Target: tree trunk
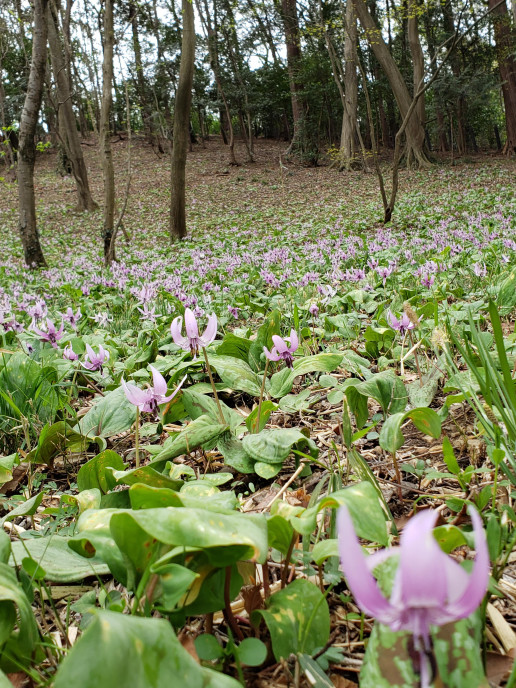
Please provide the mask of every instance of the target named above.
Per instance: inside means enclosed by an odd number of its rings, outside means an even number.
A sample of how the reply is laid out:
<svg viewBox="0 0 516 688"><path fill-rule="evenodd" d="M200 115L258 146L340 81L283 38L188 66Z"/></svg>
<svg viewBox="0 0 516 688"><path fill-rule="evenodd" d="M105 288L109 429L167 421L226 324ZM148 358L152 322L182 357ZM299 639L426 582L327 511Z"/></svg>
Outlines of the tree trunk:
<svg viewBox="0 0 516 688"><path fill-rule="evenodd" d="M78 134L75 117L72 106L71 94L69 88L70 80L67 71L59 34L59 23L56 4L50 0L48 18L48 39L51 57L52 68L57 88L59 128L63 144L71 164L72 172L76 183L77 195L77 211L93 211L98 207L92 197L89 186L88 175Z"/></svg>
<svg viewBox="0 0 516 688"><path fill-rule="evenodd" d="M345 63L344 70L344 82L345 104L342 122L340 153L342 162L347 170L351 169L356 162L355 137L358 124L357 119L358 82L357 73L357 21L352 0L346 0L345 23L344 56Z"/></svg>
<svg viewBox="0 0 516 688"><path fill-rule="evenodd" d="M44 267L46 264L40 243L36 219L34 184L34 169L36 153L35 144L35 136L38 117L42 99L46 64L47 20L47 8L48 0L34 0L34 17L32 55L26 96L20 120L19 133L18 166L19 226L20 234L24 252L25 263L30 267Z"/></svg>
<svg viewBox="0 0 516 688"><path fill-rule="evenodd" d="M114 170L110 137L110 120L112 104L114 35L113 20L113 0L105 0L103 24L104 36L103 48L104 52L102 69L103 79L99 134L100 153L103 173L104 185L103 237L104 259L107 266L115 259L115 250L113 241L115 202Z"/></svg>
<svg viewBox="0 0 516 688"><path fill-rule="evenodd" d="M171 240L185 237L187 233L186 228L185 197L185 173L189 132L195 52L195 30L193 0L182 0L182 13L183 19L181 57L178 87L176 93L174 112L173 145L171 171L171 191L170 230Z"/></svg>
<svg viewBox="0 0 516 688"><path fill-rule="evenodd" d="M505 109L506 131L507 138L504 150L509 155L516 154L516 61L515 56L516 44L511 28L510 19L505 1L499 4L499 0L488 0L488 4L493 19L497 58L502 85L502 91Z"/></svg>
<svg viewBox="0 0 516 688"><path fill-rule="evenodd" d="M424 77L424 58L419 36L418 21L418 7L417 0L408 0L408 10L407 33L409 45L413 66L413 97L416 94ZM420 97L414 111L421 126L424 130L425 124L425 98Z"/></svg>
<svg viewBox="0 0 516 688"><path fill-rule="evenodd" d="M390 84L401 114L402 119L407 115L412 100L402 76L384 41L380 31L370 14L363 0L353 0L357 16L366 34L368 41ZM426 167L430 165L425 150L425 131L414 112L408 123L405 131L406 137L406 147L405 154L408 163L414 162L421 167Z"/></svg>
<svg viewBox="0 0 516 688"><path fill-rule="evenodd" d="M457 129L456 142L458 155L464 155L466 152L466 131L465 127L466 113L466 100L460 84L461 76L461 57L455 49L450 56L450 63L453 75L457 81L458 88L460 89L454 109L457 122ZM454 35L455 31L455 22L451 0L447 0L442 4L443 20L443 24L445 31L445 36L447 39ZM453 127L453 121L449 124Z"/></svg>
<svg viewBox="0 0 516 688"><path fill-rule="evenodd" d="M149 143L153 146L155 145L155 140L152 123L152 111L149 102L149 98L144 74L138 25L138 10L135 4L131 3L130 10L132 14L131 24L132 30L132 39L135 62L136 76L136 88L139 100L144 131L146 137Z"/></svg>
<svg viewBox="0 0 516 688"><path fill-rule="evenodd" d="M301 93L303 89L299 74L301 55L302 57L301 49L299 25L297 11L296 0L281 0L282 15L285 37L287 60L293 119L293 130L292 143L296 142L301 135L302 123L304 111Z"/></svg>

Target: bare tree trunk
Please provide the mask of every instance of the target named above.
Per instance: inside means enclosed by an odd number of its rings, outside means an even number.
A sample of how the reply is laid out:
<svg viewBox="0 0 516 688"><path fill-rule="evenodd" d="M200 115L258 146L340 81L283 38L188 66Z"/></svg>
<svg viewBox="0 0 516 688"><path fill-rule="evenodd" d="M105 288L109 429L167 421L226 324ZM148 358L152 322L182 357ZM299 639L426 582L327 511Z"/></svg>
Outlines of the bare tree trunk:
<svg viewBox="0 0 516 688"><path fill-rule="evenodd" d="M182 12L183 20L181 57L179 77L174 109L173 146L172 154L171 179L170 235L172 240L186 236L185 190L186 181L185 173L189 135L190 113L191 106L195 53L195 32L193 0L182 0Z"/></svg>
<svg viewBox="0 0 516 688"><path fill-rule="evenodd" d="M10 138L7 130L8 126L6 118L5 107L6 97L3 82L3 74L1 60L2 55L0 58L0 126L2 129L2 137L0 141L1 150L5 155L4 163L13 181L16 179L15 158L15 152L12 147Z"/></svg>
<svg viewBox="0 0 516 688"><path fill-rule="evenodd" d="M103 242L104 246L104 259L107 266L115 259L114 243L112 239L114 228L115 196L114 170L110 137L110 118L112 103L114 35L113 22L113 0L105 0L103 25L104 31L104 42L103 46L104 52L102 72L103 76L102 97L99 132L100 136L100 151L104 182Z"/></svg>
<svg viewBox="0 0 516 688"><path fill-rule="evenodd" d="M344 56L345 63L344 70L344 79L345 107L343 113L340 151L341 163L348 171L356 164L355 136L358 125L357 116L358 85L356 52L357 48L357 23L352 0L346 0L345 23Z"/></svg>
<svg viewBox="0 0 516 688"><path fill-rule="evenodd" d="M411 105L412 100L402 76L385 42L377 25L368 10L364 0L354 0L355 9L359 20L366 34L368 41L390 84L403 120ZM405 128L406 141L405 154L408 161L413 161L422 168L430 165L425 150L425 134L424 129L413 112Z"/></svg>
<svg viewBox="0 0 516 688"><path fill-rule="evenodd" d="M59 129L66 152L71 164L73 174L76 184L78 200L77 211L93 211L98 207L92 197L89 186L88 175L78 134L69 87L70 81L66 66L59 35L59 21L56 7L54 0L50 0L48 20L48 39L51 57L52 68L57 86Z"/></svg>
<svg viewBox="0 0 516 688"><path fill-rule="evenodd" d="M19 227L24 253L25 263L30 267L45 267L46 263L39 240L36 218L34 184L34 169L36 153L35 144L35 136L38 117L42 99L46 65L47 21L47 8L48 0L34 0L34 17L32 55L26 96L20 120L19 135L18 164Z"/></svg>
<svg viewBox="0 0 516 688"><path fill-rule="evenodd" d="M299 26L297 10L296 0L281 0L281 11L284 28L291 99L293 119L293 132L290 150L302 134L301 130L303 126L304 110L301 92L303 89L299 73L301 56L302 58Z"/></svg>
<svg viewBox="0 0 516 688"><path fill-rule="evenodd" d="M232 122L231 112L226 98L220 74L217 43L218 39L217 33L218 29L216 15L213 23L206 0L204 2L204 12L203 14L199 0L195 0L199 16L207 39L210 64L215 80L217 87L218 93L224 105L220 110L221 133L225 144L228 143L230 156L229 165L238 165L234 151L234 132ZM228 132L226 135L224 124L226 124Z"/></svg>
<svg viewBox="0 0 516 688"><path fill-rule="evenodd" d="M507 139L504 150L508 155L516 154L516 61L515 56L516 42L511 31L510 19L505 1L500 4L499 0L488 0L488 5L493 17L496 48L498 64L502 85L502 92L504 101Z"/></svg>
<svg viewBox="0 0 516 688"><path fill-rule="evenodd" d="M466 154L466 139L465 126L466 104L466 99L461 89L457 98L456 105L454 108L457 121L457 135L455 140L457 147L458 156ZM454 36L455 30L455 22L451 0L445 0L442 5L443 19L443 26L448 37ZM461 72L461 60L458 52L453 52L450 57L450 63L453 75L460 84ZM453 127L453 120L449 124Z"/></svg>
<svg viewBox="0 0 516 688"><path fill-rule="evenodd" d="M424 58L419 36L418 21L418 7L417 0L408 0L408 11L407 32L409 45L413 66L413 96L417 93L420 84L424 77ZM420 97L415 108L415 113L420 125L424 130L425 124L425 99Z"/></svg>

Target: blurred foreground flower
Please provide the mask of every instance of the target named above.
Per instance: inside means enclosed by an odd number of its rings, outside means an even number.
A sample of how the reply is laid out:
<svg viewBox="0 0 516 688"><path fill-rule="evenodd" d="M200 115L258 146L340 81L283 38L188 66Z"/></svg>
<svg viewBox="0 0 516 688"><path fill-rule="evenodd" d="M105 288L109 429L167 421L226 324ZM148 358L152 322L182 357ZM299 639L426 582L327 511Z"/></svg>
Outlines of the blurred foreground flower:
<svg viewBox="0 0 516 688"><path fill-rule="evenodd" d="M182 335L181 331L183 318L179 316L174 319L171 325L171 333L175 344L185 350L191 352L193 356L197 356L199 349L204 349L215 339L217 332L217 318L215 314L208 315L208 324L202 336L199 335L198 324L195 316L190 308L186 308L184 317L186 333L186 337Z"/></svg>
<svg viewBox="0 0 516 688"><path fill-rule="evenodd" d="M99 351L97 354L90 345L86 343L86 351L85 360L82 364L85 368L91 371L102 371L103 364L109 359L110 355L108 351L103 348L102 345L99 345Z"/></svg>
<svg viewBox="0 0 516 688"><path fill-rule="evenodd" d="M341 565L349 587L361 609L394 631L407 631L413 634L415 650L419 652L421 687L426 688L430 685L430 675L427 656L431 650L430 627L443 625L468 617L477 609L486 592L489 576L489 557L486 538L481 519L474 508L469 509L475 535L476 557L470 575L452 558L443 552L432 533L439 512L430 510L424 511L412 518L401 534L400 547L380 551L366 558L359 543L347 508L343 506L339 511L337 519ZM371 572L381 562L397 553L399 560L390 598L385 597Z"/></svg>
<svg viewBox="0 0 516 688"><path fill-rule="evenodd" d="M159 371L152 366L149 366L152 372L153 378L153 385L145 389L142 389L131 383L126 383L122 378L121 383L126 396L130 403L138 407L141 412L153 412L157 410L158 406L170 401L177 394L187 376L185 376L173 393L167 396L167 385L166 381Z"/></svg>
<svg viewBox="0 0 516 688"><path fill-rule="evenodd" d="M65 324L61 323L61 327L57 330L54 324L51 320L47 318L46 321L46 330L42 330L38 328L34 325L32 325L32 331L37 334L41 341L47 341L53 346L51 347L57 348L57 342L63 337L64 325Z"/></svg>
<svg viewBox="0 0 516 688"><path fill-rule="evenodd" d="M291 368L293 367L293 354L298 349L299 343L298 337L296 331L292 329L289 337L282 338L277 335L273 335L272 339L274 346L270 352L266 347L262 348L267 359L274 361L284 360L287 366Z"/></svg>

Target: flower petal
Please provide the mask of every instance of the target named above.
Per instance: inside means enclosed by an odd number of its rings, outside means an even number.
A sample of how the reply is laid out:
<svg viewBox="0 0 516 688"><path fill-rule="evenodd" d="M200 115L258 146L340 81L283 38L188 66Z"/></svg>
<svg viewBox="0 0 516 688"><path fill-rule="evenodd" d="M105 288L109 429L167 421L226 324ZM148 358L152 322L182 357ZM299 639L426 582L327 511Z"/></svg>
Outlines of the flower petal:
<svg viewBox="0 0 516 688"><path fill-rule="evenodd" d="M149 390L143 390L131 383L126 383L122 378L121 383L123 388L126 396L129 402L136 406L142 406L147 403L152 399L152 394L149 394Z"/></svg>
<svg viewBox="0 0 516 688"><path fill-rule="evenodd" d="M215 339L217 332L217 317L213 312L208 318L208 323L206 328L203 334L199 339L202 347L206 347Z"/></svg>
<svg viewBox="0 0 516 688"><path fill-rule="evenodd" d="M274 361L278 361L280 360L280 356L278 354L276 350L276 348L274 348L269 353L269 351L264 345L263 349L265 356L270 360Z"/></svg>
<svg viewBox="0 0 516 688"><path fill-rule="evenodd" d="M153 366L149 365L150 370L152 371L153 381L153 390L155 395L161 396L165 396L167 392L167 384L165 379L161 373Z"/></svg>
<svg viewBox="0 0 516 688"><path fill-rule="evenodd" d="M299 345L299 341L297 333L295 329L291 329L290 338L290 343L289 350L290 348L290 353L293 353L298 349Z"/></svg>
<svg viewBox="0 0 516 688"><path fill-rule="evenodd" d="M184 317L185 323L185 327L187 336L191 339L197 339L199 336L197 321L194 314L190 308L186 308Z"/></svg>
<svg viewBox="0 0 516 688"><path fill-rule="evenodd" d="M170 329L173 340L175 344L185 350L189 350L190 346L188 337L184 337L181 332L182 318L181 316L177 316L172 322Z"/></svg>
<svg viewBox="0 0 516 688"><path fill-rule="evenodd" d="M279 354L285 353L287 352L289 348L286 342L282 338L277 335L273 335L272 338L275 348Z"/></svg>
<svg viewBox="0 0 516 688"><path fill-rule="evenodd" d="M358 604L366 613L377 618L382 623L387 624L391 622L393 616L396 612L389 602L382 593L376 581L368 568L364 554L355 533L353 523L347 507L343 505L339 510L337 516L337 526L341 566L347 581L348 585Z"/></svg>
<svg viewBox="0 0 516 688"><path fill-rule="evenodd" d="M472 520L475 537L476 555L474 564L470 574L467 586L463 591L461 596L455 601L446 605L446 611L456 619L464 618L470 615L480 604L486 592L489 579L489 555L485 531L482 526L482 521L476 509L470 506L469 511Z"/></svg>
<svg viewBox="0 0 516 688"><path fill-rule="evenodd" d="M405 607L441 607L447 601L447 584L445 570L445 561L448 557L439 546L433 534L433 529L439 512L432 510L427 510L419 513L411 519L403 531L400 540L401 601Z"/></svg>

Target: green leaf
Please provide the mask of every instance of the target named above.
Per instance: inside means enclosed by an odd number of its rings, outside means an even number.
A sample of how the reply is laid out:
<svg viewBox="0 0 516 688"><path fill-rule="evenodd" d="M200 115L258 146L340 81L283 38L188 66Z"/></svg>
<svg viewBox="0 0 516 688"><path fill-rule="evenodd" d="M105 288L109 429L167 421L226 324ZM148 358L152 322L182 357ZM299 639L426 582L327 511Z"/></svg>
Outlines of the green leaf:
<svg viewBox="0 0 516 688"><path fill-rule="evenodd" d="M334 686L333 682L329 679L316 661L306 654L298 654L298 658L301 669L303 670L311 688L333 688Z"/></svg>
<svg viewBox="0 0 516 688"><path fill-rule="evenodd" d="M23 665L30 665L32 654L38 640L38 628L31 604L11 567L5 563L0 563L0 601L2 613L0 617L0 643L2 647L2 653L0 653L0 666L5 667L4 663L9 657L13 657Z"/></svg>
<svg viewBox="0 0 516 688"><path fill-rule="evenodd" d="M218 441L217 446L224 458L225 465L235 468L239 473L247 474L254 471L255 460L245 451L242 441L234 438L229 438L223 437Z"/></svg>
<svg viewBox="0 0 516 688"><path fill-rule="evenodd" d="M391 453L395 453L404 443L404 437L401 431L401 426L407 418L411 419L416 427L422 432L435 438L439 438L441 433L441 420L436 412L428 408L423 407L421 408L413 409L404 413L397 413L388 417L381 429L379 443L382 448Z"/></svg>
<svg viewBox="0 0 516 688"><path fill-rule="evenodd" d="M185 408L190 416L193 420L203 415L210 416L216 423L220 423L218 408L216 401L209 396L188 389L183 391L182 397ZM233 434L244 421L244 417L220 401L221 406L225 422L229 427Z"/></svg>
<svg viewBox="0 0 516 688"><path fill-rule="evenodd" d="M443 442L443 459L449 471L454 475L460 475L461 470L454 453L453 447L448 437L444 437Z"/></svg>
<svg viewBox="0 0 516 688"><path fill-rule="evenodd" d="M19 457L17 452L8 456L0 457L0 485L1 485L12 480L13 476L12 470L15 464L19 462Z"/></svg>
<svg viewBox="0 0 516 688"><path fill-rule="evenodd" d="M259 396L260 392L261 380L245 361L228 356L211 355L209 359L211 367L215 369L223 382L229 387L234 390L243 391L253 396Z"/></svg>
<svg viewBox="0 0 516 688"><path fill-rule="evenodd" d="M200 659L206 661L213 661L221 659L224 655L224 651L214 635L207 633L203 633L195 638L194 641L195 649Z"/></svg>
<svg viewBox="0 0 516 688"><path fill-rule="evenodd" d="M215 422L212 418L206 415L201 415L183 428L179 434L166 440L161 451L152 460L151 465L160 464L183 454L188 454L194 449L211 441L220 436L227 429L227 425L223 425Z"/></svg>
<svg viewBox="0 0 516 688"><path fill-rule="evenodd" d="M230 332L225 334L221 343L217 346L216 353L218 355L223 355L233 357L241 360L247 363L249 356L249 352L252 344L251 340L237 336L234 333Z"/></svg>
<svg viewBox="0 0 516 688"><path fill-rule="evenodd" d="M318 566L330 557L339 556L338 539L334 538L322 540L315 544L312 551L312 559Z"/></svg>
<svg viewBox="0 0 516 688"><path fill-rule="evenodd" d="M133 688L168 688L177 682L188 688L240 688L240 684L234 679L199 665L182 646L176 637L169 622L163 619L140 618L107 611L95 612L91 622L82 636L65 657L56 675L54 688L90 688L94 685L98 688L112 688L116 686L129 686Z"/></svg>
<svg viewBox="0 0 516 688"><path fill-rule="evenodd" d="M204 498L200 498L184 492L176 492L168 488L160 488L138 483L131 486L129 492L131 505L133 509L142 509L166 507L189 507L225 513L229 510L235 510L238 502L234 493L229 491L219 492L210 496L208 499Z"/></svg>
<svg viewBox="0 0 516 688"><path fill-rule="evenodd" d="M116 485L116 480L113 476L112 471L105 471L109 467L119 471L123 471L125 467L122 457L112 450L105 450L81 466L77 476L77 482L79 491L95 488L100 490L104 495Z"/></svg>
<svg viewBox="0 0 516 688"><path fill-rule="evenodd" d="M243 446L248 455L252 458L262 463L279 464L283 463L293 449L298 448L309 453L315 458L318 456L318 450L314 442L308 438L299 430L292 428L276 428L264 430L257 434L247 435L243 438Z"/></svg>
<svg viewBox="0 0 516 688"><path fill-rule="evenodd" d="M19 516L33 515L41 503L45 492L42 492L27 500L13 509L0 519L0 527L7 521L10 521Z"/></svg>
<svg viewBox="0 0 516 688"><path fill-rule="evenodd" d="M42 430L39 437L37 447L27 454L26 460L36 463L45 464L49 464L56 455L63 454L68 450L72 452L80 452L85 450L87 445L88 439L81 434L75 431L64 421L59 421L51 425L45 425Z"/></svg>
<svg viewBox="0 0 516 688"><path fill-rule="evenodd" d="M283 464L274 464L266 462L256 461L254 465L254 472L259 476L266 480L272 479L279 474L283 467Z"/></svg>
<svg viewBox="0 0 516 688"><path fill-rule="evenodd" d="M360 482L332 493L320 499L316 505L308 509L293 513L289 520L296 531L304 535L310 535L316 527L318 513L325 508L338 508L344 504L348 507L357 536L387 546L388 540L385 518L377 492L370 482ZM272 513L281 506L276 502Z"/></svg>
<svg viewBox="0 0 516 688"><path fill-rule="evenodd" d="M314 355L295 359L293 365L293 371L295 376L302 375L309 373L318 372L328 373L333 371L342 363L343 355L339 353L321 353Z"/></svg>
<svg viewBox="0 0 516 688"><path fill-rule="evenodd" d="M243 640L238 646L236 650L236 655L241 663L248 666L260 666L265 660L267 656L267 646L259 638L249 637Z"/></svg>
<svg viewBox="0 0 516 688"><path fill-rule="evenodd" d="M271 645L276 660L286 659L293 653L313 653L316 649L324 646L328 640L330 631L330 618L328 605L324 596L317 586L305 579L298 579L282 590L270 596L267 610L255 610L250 617L255 626L261 617L265 620L271 636Z"/></svg>
<svg viewBox="0 0 516 688"><path fill-rule="evenodd" d="M70 549L68 545L70 538L57 535L38 538L32 538L21 541L13 541L12 545L13 557L12 561L20 562L23 557L30 556L45 572L46 579L58 583L67 583L82 580L89 576L105 575L109 573L109 567L99 558L86 559Z"/></svg>
<svg viewBox="0 0 516 688"><path fill-rule="evenodd" d="M183 484L184 480L172 479L153 468L152 463L145 466L125 471L112 471L113 480L118 484L133 485L141 483L148 486L159 488L166 488L170 490L179 490Z"/></svg>
<svg viewBox="0 0 516 688"><path fill-rule="evenodd" d="M136 407L128 401L122 387L120 387L101 398L80 420L74 429L79 432L90 437L100 436L101 437L110 437L125 431L129 429L135 421L136 417Z"/></svg>
<svg viewBox="0 0 516 688"><path fill-rule="evenodd" d="M408 397L405 387L401 379L392 371L388 370L374 375L367 380L359 384L354 388L362 395L375 399L380 405L385 413L397 413L405 410Z"/></svg>
<svg viewBox="0 0 516 688"><path fill-rule="evenodd" d="M264 400L261 405L260 414L261 414L258 431L261 431L266 425L272 412L278 408L278 405L269 400ZM249 432L253 432L256 426L259 407L257 405L246 419L245 423Z"/></svg>

